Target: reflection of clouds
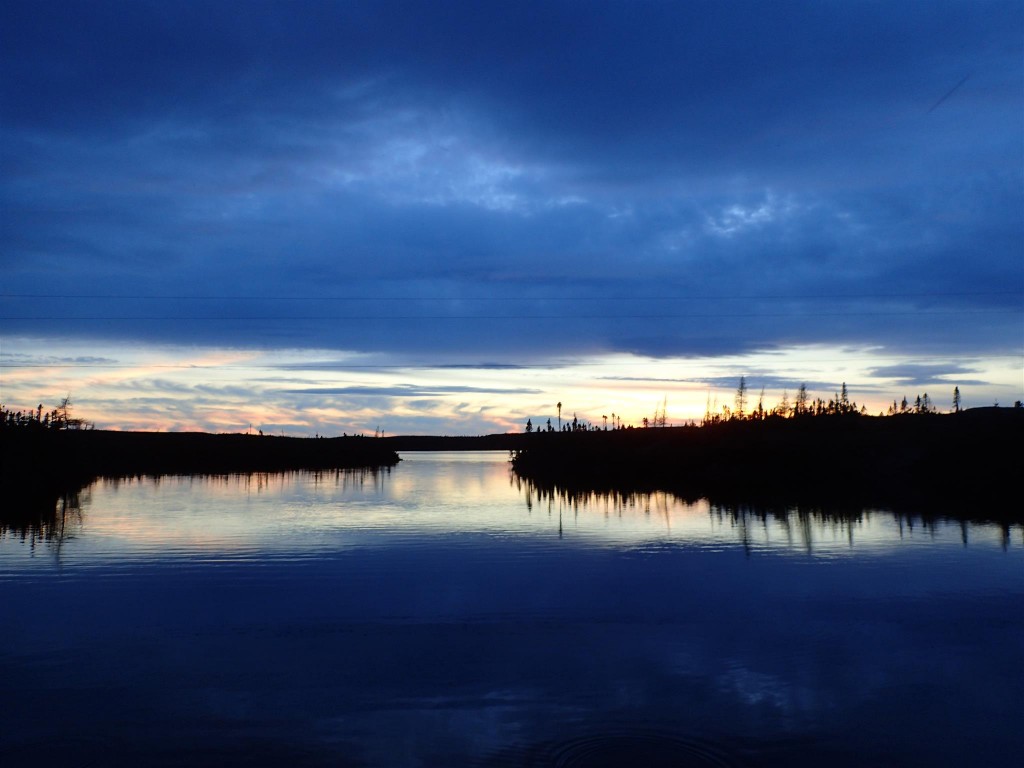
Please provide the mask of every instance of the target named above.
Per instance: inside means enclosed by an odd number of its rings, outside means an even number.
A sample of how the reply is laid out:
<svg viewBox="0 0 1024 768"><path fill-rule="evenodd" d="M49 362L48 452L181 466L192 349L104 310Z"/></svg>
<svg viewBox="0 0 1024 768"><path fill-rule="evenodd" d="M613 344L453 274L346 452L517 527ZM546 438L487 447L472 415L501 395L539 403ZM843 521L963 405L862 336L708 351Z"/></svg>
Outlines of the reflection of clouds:
<svg viewBox="0 0 1024 768"><path fill-rule="evenodd" d="M816 674L798 674L792 679L755 670L735 659L727 669L715 677L715 684L719 693L771 721L775 728L800 729L811 723L821 722L829 711L841 706L835 689L828 683L827 678ZM849 696L853 692L844 689L843 696Z"/></svg>
<svg viewBox="0 0 1024 768"><path fill-rule="evenodd" d="M352 710L343 717L321 718L314 727L320 739L329 742L343 742L354 733L365 734L361 749L368 765L408 765L408 755L422 751L424 745L430 745L439 754L472 754L485 755L497 752L505 745L531 735L548 726L545 717L563 718L566 714L547 698L545 691L533 686L487 690L487 679L475 682L456 694L438 693L435 687L418 695L399 696L389 700L386 706L378 706L368 710ZM406 694L414 690L416 683L412 683Z"/></svg>
<svg viewBox="0 0 1024 768"><path fill-rule="evenodd" d="M761 712L777 724L798 727L803 723L820 719L823 713L837 706L835 686L852 683L861 688L863 675L870 674L869 669L858 669L854 675L834 676L811 660L801 657L804 639L793 639L792 644L782 649L774 631L769 630L761 634L761 641L752 638L744 655L720 658L721 648L717 642L692 642L688 648L678 648L670 656L669 667L671 674L683 679L706 680L724 700L721 705L730 712L742 707ZM885 681L873 681L875 689ZM771 636L773 642L764 642Z"/></svg>
<svg viewBox="0 0 1024 768"><path fill-rule="evenodd" d="M380 497L389 471L364 469L309 472L257 473L246 475L100 479L91 486L81 505L89 514L82 541L76 543L76 555L86 558L115 557L204 556L218 552L257 557L266 549L293 549L319 528L342 511L346 502L357 503Z"/></svg>
<svg viewBox="0 0 1024 768"><path fill-rule="evenodd" d="M728 670L718 676L717 683L722 691L739 697L747 706L768 705L792 715L795 708L795 701L789 684L777 677L753 671L740 665L731 665Z"/></svg>

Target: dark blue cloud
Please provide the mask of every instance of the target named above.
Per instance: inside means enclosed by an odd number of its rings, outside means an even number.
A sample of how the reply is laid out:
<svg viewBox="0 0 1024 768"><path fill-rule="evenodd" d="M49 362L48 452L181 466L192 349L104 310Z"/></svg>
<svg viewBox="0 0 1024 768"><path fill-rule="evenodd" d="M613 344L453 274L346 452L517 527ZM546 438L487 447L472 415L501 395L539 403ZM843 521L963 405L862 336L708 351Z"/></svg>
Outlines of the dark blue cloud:
<svg viewBox="0 0 1024 768"><path fill-rule="evenodd" d="M660 355L732 353L814 343L871 345L895 352L955 355L1019 352L1024 278L1022 67L1024 13L1018 3L745 3L437 4L379 3L32 3L7 3L0 35L3 150L0 227L5 284L0 331L14 334L420 354L438 363L485 361L507 365L610 350Z"/></svg>
<svg viewBox="0 0 1024 768"><path fill-rule="evenodd" d="M972 374L976 375L980 372L975 368L959 365L930 365L905 363L896 365L879 367L871 371L872 375L896 380L897 384L905 386L952 385L985 385L984 380L964 378Z"/></svg>

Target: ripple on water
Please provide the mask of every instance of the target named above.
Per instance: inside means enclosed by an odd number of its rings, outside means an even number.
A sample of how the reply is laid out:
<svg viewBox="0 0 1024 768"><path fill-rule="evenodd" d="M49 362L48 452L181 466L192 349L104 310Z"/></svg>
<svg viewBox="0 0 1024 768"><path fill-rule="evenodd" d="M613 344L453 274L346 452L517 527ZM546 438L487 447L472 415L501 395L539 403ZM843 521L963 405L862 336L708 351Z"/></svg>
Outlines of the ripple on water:
<svg viewBox="0 0 1024 768"><path fill-rule="evenodd" d="M649 768L671 767L676 768L739 768L740 764L718 746L703 740L684 737L676 733L636 729L616 729L528 747L520 750L507 751L484 761L482 765L497 768L501 766L528 768L609 768L623 766L642 766Z"/></svg>

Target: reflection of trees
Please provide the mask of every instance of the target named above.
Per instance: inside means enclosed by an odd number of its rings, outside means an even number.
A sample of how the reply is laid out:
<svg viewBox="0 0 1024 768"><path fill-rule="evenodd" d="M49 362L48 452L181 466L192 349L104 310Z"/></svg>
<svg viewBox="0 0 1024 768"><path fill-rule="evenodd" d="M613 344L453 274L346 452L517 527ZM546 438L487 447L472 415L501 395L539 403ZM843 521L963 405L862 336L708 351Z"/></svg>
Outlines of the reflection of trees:
<svg viewBox="0 0 1024 768"><path fill-rule="evenodd" d="M19 539L34 551L37 545L45 544L59 556L62 545L82 531L84 524L82 508L89 504L93 483L83 488L75 488L64 491L27 486L6 494L0 507L0 539ZM274 492L290 481L300 485L312 481L314 486L334 491L364 493L370 490L383 493L391 467L376 468L340 469L329 470L177 476L178 480L194 481L232 491L241 489L250 493ZM100 478L96 481L113 490L145 480L157 487L169 478L165 476L132 475Z"/></svg>
<svg viewBox="0 0 1024 768"><path fill-rule="evenodd" d="M298 470L274 472L224 473L209 474L199 473L184 475L140 475L105 477L100 480L115 490L124 484L129 484L145 479L157 486L169 478L185 478L190 482L197 481L209 487L235 490L242 489L249 493L260 494L277 490L286 484L292 483L297 485L312 481L313 486L345 491L364 491L371 489L380 492L384 491L386 478L390 477L391 467L343 468L323 470Z"/></svg>
<svg viewBox="0 0 1024 768"><path fill-rule="evenodd" d="M606 518L640 514L644 517L663 521L666 527L671 528L671 514L673 510L686 502L673 494L661 491L592 490L571 488L538 483L510 471L510 483L523 495L528 510L532 512L535 506L547 510L549 516L553 516L555 511L572 513L575 519L582 513L599 513Z"/></svg>
<svg viewBox="0 0 1024 768"><path fill-rule="evenodd" d="M714 524L720 528L729 527L734 528L745 550L758 543L776 543L775 536L782 535L788 548L800 548L812 553L816 543L826 539L833 542L845 539L849 547L855 547L857 531L867 526L874 516L901 518L897 513L870 510L857 507L802 505L777 506L727 503L712 503L709 513Z"/></svg>
<svg viewBox="0 0 1024 768"><path fill-rule="evenodd" d="M284 482L291 480L302 482L307 479L312 481L314 488L332 488L344 492L373 490L381 493L385 487L385 482L391 471L391 467L367 468L316 470L306 470L283 472L260 472L235 475L205 476L207 480L222 481L228 484L244 484L250 492L260 493L278 487Z"/></svg>
<svg viewBox="0 0 1024 768"><path fill-rule="evenodd" d="M74 537L82 527L82 496L88 501L88 490L73 489L60 493L20 494L15 498L6 497L0 517L0 539L9 538L19 539L33 550L40 544L52 546L58 555L64 542Z"/></svg>
<svg viewBox="0 0 1024 768"><path fill-rule="evenodd" d="M676 499L671 494L659 492L577 491L559 488L544 489L533 486L527 490L527 504L532 507L534 503L551 505L557 503L568 509L577 511L584 510L598 510L606 516L620 516L626 512L641 512L646 515L664 513Z"/></svg>
<svg viewBox="0 0 1024 768"><path fill-rule="evenodd" d="M919 531L933 536L950 522L959 523L960 539L965 547L980 530L998 531L1003 548L1009 546L1013 526L1007 522L966 514L958 518L945 513L935 514L925 510L890 509L837 503L827 504L795 504L741 503L712 499L689 499L669 492L607 489L598 490L536 482L511 473L511 481L524 498L528 509L532 511L535 507L569 511L577 518L583 515L600 515L609 518L641 514L665 529L671 530L673 517L707 515L713 533L733 535L748 551L755 547L776 546L813 552L818 545L844 543L851 549L864 542L870 530L875 538L881 524L889 523L897 538L908 537ZM1024 544L1024 525L1020 525L1020 537Z"/></svg>

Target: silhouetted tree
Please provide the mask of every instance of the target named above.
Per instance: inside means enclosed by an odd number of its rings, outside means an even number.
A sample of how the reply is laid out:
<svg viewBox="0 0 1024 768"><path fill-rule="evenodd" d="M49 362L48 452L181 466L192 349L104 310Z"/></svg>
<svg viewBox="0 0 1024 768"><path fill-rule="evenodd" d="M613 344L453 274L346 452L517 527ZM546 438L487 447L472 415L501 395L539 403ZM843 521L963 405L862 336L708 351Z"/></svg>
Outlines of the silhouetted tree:
<svg viewBox="0 0 1024 768"><path fill-rule="evenodd" d="M788 395L788 390L784 390L782 399L779 405L776 409L776 413L784 418L789 416L791 408Z"/></svg>
<svg viewBox="0 0 1024 768"><path fill-rule="evenodd" d="M528 418L525 429L526 433L532 433L533 429L532 420Z"/></svg>
<svg viewBox="0 0 1024 768"><path fill-rule="evenodd" d="M740 419L744 418L747 396L747 385L745 380L745 376L741 376L735 397L735 414L736 418Z"/></svg>
<svg viewBox="0 0 1024 768"><path fill-rule="evenodd" d="M794 409L794 415L804 415L808 413L808 395L806 386L803 382L799 388Z"/></svg>
<svg viewBox="0 0 1024 768"><path fill-rule="evenodd" d="M955 385L953 395L953 413L959 413L961 409L961 397L959 387Z"/></svg>
<svg viewBox="0 0 1024 768"><path fill-rule="evenodd" d="M561 413L562 409L562 402L560 401L556 403L558 423L559 427L559 431L561 431L562 427Z"/></svg>
<svg viewBox="0 0 1024 768"><path fill-rule="evenodd" d="M32 410L12 412L0 403L0 428L23 428L44 430L81 429L93 429L95 425L80 418L71 418L70 413L70 397L65 397L59 406L44 414L42 403Z"/></svg>
<svg viewBox="0 0 1024 768"><path fill-rule="evenodd" d="M65 425L69 423L69 414L71 403L70 393L62 399L58 408L61 418Z"/></svg>

